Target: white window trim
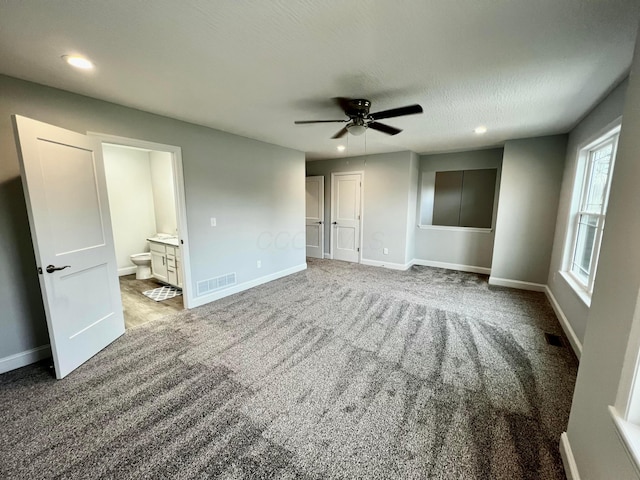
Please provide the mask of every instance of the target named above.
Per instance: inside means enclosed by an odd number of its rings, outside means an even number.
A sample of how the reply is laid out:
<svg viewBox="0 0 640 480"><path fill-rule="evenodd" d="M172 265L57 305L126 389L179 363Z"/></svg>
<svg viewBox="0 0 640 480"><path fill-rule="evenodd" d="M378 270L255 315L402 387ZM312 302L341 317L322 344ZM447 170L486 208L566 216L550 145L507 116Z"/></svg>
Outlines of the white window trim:
<svg viewBox="0 0 640 480"><path fill-rule="evenodd" d="M591 297L597 269L604 225L606 214L600 214L590 213L580 210L574 213L573 237L571 242L572 248L569 257L570 263L569 268L565 273L572 279L573 283L589 297ZM577 237L579 229L581 215L588 215L598 218L596 229L596 235L590 263L592 266L592 271L588 276L588 280L586 285L573 271L572 264L575 257L577 244Z"/></svg>
<svg viewBox="0 0 640 480"><path fill-rule="evenodd" d="M576 281L574 277L570 272L562 270L558 272L560 275L574 292L579 299L589 308L591 303L591 295L587 291L582 284Z"/></svg>
<svg viewBox="0 0 640 480"><path fill-rule="evenodd" d="M619 117L577 148L576 159L573 182L573 195L570 209L568 214L562 267L559 272L570 287L585 304L590 307L594 281L596 276L603 230L606 219L606 213L601 214L598 223L596 243L597 248L594 248L592 260L593 269L587 285L572 272L572 264L577 244L578 224L584 198L588 193L586 188L589 176L588 171L591 167L591 151L612 141L611 137L615 136L610 169L607 181L607 190L605 198L603 211L606 212L610 191L612 176L618 144L622 118ZM575 188L579 176L582 176L580 190Z"/></svg>
<svg viewBox="0 0 640 480"><path fill-rule="evenodd" d="M614 406L609 406L609 412L613 421L617 433L635 469L638 476L640 476L640 426L628 421L623 418Z"/></svg>
<svg viewBox="0 0 640 480"><path fill-rule="evenodd" d="M623 368L614 406L609 406L609 412L615 426L616 431L622 442L628 455L640 478L640 353L640 292L639 292L633 317L632 325L623 363Z"/></svg>
<svg viewBox="0 0 640 480"><path fill-rule="evenodd" d="M607 207L609 198L612 174L615 162L620 128L618 127L581 150L580 154L587 162L584 169L583 180L581 188L580 203L577 211L573 213L574 220L572 246L571 253L569 257L571 263L567 273L584 289L589 296L591 295L596 274ZM607 176L607 182L603 201L603 205L600 213L592 213L584 210L584 206L587 200L592 172L594 167L593 157L592 152L608 145L612 145L611 159ZM590 261L593 270L588 274L588 279L586 285L573 271L573 265L578 244L577 239L579 231L580 220L583 215L588 215L593 217L597 217L596 236L594 240L594 246Z"/></svg>

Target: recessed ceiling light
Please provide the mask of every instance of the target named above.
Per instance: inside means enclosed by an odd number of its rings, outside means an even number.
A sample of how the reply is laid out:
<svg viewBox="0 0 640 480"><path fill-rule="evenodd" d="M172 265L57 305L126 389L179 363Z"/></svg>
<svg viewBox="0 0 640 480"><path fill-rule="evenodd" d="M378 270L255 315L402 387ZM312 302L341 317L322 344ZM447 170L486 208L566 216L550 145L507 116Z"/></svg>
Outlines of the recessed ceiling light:
<svg viewBox="0 0 640 480"><path fill-rule="evenodd" d="M70 65L74 67L87 70L94 68L94 64L89 60L83 57L74 55L63 55L62 58L64 60Z"/></svg>
<svg viewBox="0 0 640 480"><path fill-rule="evenodd" d="M338 147L337 145L337 150L341 152L345 151L345 148L347 148L343 145L339 145Z"/></svg>
<svg viewBox="0 0 640 480"><path fill-rule="evenodd" d="M477 134L483 134L487 132L487 127L483 126L479 126L473 130Z"/></svg>

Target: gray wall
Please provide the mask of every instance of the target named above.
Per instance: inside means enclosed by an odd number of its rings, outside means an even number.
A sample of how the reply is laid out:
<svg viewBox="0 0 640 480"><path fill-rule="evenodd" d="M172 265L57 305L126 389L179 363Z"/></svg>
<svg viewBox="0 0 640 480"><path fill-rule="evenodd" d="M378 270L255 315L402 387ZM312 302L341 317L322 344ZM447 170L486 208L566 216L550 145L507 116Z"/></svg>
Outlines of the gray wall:
<svg viewBox="0 0 640 480"><path fill-rule="evenodd" d="M119 274L130 274L135 267L130 259L130 255L149 251L149 246L146 239L158 232L151 171L149 153L141 150L106 145L103 149L105 172L117 264Z"/></svg>
<svg viewBox="0 0 640 480"><path fill-rule="evenodd" d="M505 145L502 166L499 203L497 217L491 277L546 285L550 262L567 141L566 135L544 137L507 141Z"/></svg>
<svg viewBox="0 0 640 480"><path fill-rule="evenodd" d="M79 132L94 131L178 146L182 147L193 282L236 271L238 284L305 264L304 233L304 153L69 93L0 75L0 263L0 332L0 359L48 343L48 339L19 172L11 115L18 114ZM216 217L218 226L211 229L209 217ZM256 269L256 260L262 260L262 269Z"/></svg>
<svg viewBox="0 0 640 480"><path fill-rule="evenodd" d="M637 183L640 178L640 134L640 37L636 44L636 50L625 101L622 128L615 167L613 172L611 192L601 252L584 341L583 349L567 432L569 441L582 479L636 479L637 475L615 430L607 408L615 403L627 346L634 322L638 322L637 306L640 287L640 251L637 247L640 242L640 216L637 209L640 204L640 190ZM635 353L627 358L633 368L637 357Z"/></svg>
<svg viewBox="0 0 640 480"><path fill-rule="evenodd" d="M405 264L412 262L415 257L415 229L417 222L417 216L416 206L418 202L419 195L420 167L420 159L418 154L411 152L410 165L410 174L409 181L410 185L409 190L409 195L407 213L407 247L405 257Z"/></svg>
<svg viewBox="0 0 640 480"><path fill-rule="evenodd" d="M579 340L583 343L589 309L586 305L558 272L563 269L563 259L564 247L567 240L567 226L570 219L570 212L573 193L579 148L599 134L606 127L622 115L626 89L628 85L628 79L619 85L579 123L569 135L564 173L562 183L550 269L547 284Z"/></svg>
<svg viewBox="0 0 640 480"><path fill-rule="evenodd" d="M491 268L494 239L494 231L488 231L484 232L467 229L445 229L434 227L420 228L414 225L415 239L415 251L414 258L419 260L485 268ZM498 168L498 183L499 185L503 153L503 148L433 155L424 155L420 157L420 173L428 172L475 169ZM420 207L418 204L417 213L417 218L420 219ZM495 218L497 208L493 210Z"/></svg>
<svg viewBox="0 0 640 480"><path fill-rule="evenodd" d="M412 171L412 152L406 151L374 155L307 162L306 168L307 176L323 175L325 179L325 226L325 252L330 252L331 184L331 172L364 171L363 194L363 234L362 259L399 264L404 264L407 253L407 233L408 211L415 212L415 202L410 207L408 203L412 197L411 182L416 173ZM385 247L389 249L389 255L382 254Z"/></svg>
<svg viewBox="0 0 640 480"><path fill-rule="evenodd" d="M150 167L153 195L156 232L171 234L175 235L178 231L174 180L172 155L168 152L152 151L148 153Z"/></svg>

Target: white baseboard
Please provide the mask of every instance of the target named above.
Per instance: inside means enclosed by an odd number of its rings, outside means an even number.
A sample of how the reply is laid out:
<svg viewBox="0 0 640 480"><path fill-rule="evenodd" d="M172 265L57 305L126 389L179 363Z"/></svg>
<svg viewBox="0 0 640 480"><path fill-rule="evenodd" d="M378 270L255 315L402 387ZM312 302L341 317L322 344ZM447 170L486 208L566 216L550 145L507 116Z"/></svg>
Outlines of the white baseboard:
<svg viewBox="0 0 640 480"><path fill-rule="evenodd" d="M50 344L45 345L2 358L0 358L0 374L23 367L49 357L51 357L51 353Z"/></svg>
<svg viewBox="0 0 640 480"><path fill-rule="evenodd" d="M269 282L307 269L307 263L303 264L268 275L221 290L199 297L193 298L193 303L189 308L197 307L211 302Z"/></svg>
<svg viewBox="0 0 640 480"><path fill-rule="evenodd" d="M582 345L571 325L552 292L547 285L545 291L547 297L555 313L558 318L562 328L566 335L578 360L580 360L582 351Z"/></svg>
<svg viewBox="0 0 640 480"><path fill-rule="evenodd" d="M560 452L563 463L566 476L568 480L580 480L580 477L575 459L573 455L570 443L566 432L562 432L560 440Z"/></svg>
<svg viewBox="0 0 640 480"><path fill-rule="evenodd" d="M333 259L332 254L328 253L325 253L324 255L324 259Z"/></svg>
<svg viewBox="0 0 640 480"><path fill-rule="evenodd" d="M515 280L501 278L490 276L489 281L489 285L500 286L518 289L542 292L546 292L546 285L537 283Z"/></svg>
<svg viewBox="0 0 640 480"><path fill-rule="evenodd" d="M414 259L411 263L414 265L426 266L467 272L485 274L489 275L491 272L491 268L458 264L443 262L434 261L428 260Z"/></svg>
<svg viewBox="0 0 640 480"><path fill-rule="evenodd" d="M403 270L403 271L408 269L412 266L412 262L404 264L400 264L396 263L372 260L362 258L360 263L364 265L382 267L395 270Z"/></svg>
<svg viewBox="0 0 640 480"><path fill-rule="evenodd" d="M134 274L136 273L137 266L131 266L133 267L129 267L119 268L118 271L118 276L122 276Z"/></svg>

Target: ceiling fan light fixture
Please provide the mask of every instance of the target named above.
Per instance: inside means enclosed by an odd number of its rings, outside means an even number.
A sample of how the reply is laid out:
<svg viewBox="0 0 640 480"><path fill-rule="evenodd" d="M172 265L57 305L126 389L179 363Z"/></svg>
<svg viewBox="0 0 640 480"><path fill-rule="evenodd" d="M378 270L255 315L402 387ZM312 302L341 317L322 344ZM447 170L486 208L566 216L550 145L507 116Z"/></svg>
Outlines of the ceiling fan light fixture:
<svg viewBox="0 0 640 480"><path fill-rule="evenodd" d="M423 113L423 108L417 104L370 113L371 101L364 99L351 99L343 97L336 97L334 99L342 110L348 119L338 120L295 120L293 124L325 123L342 123L349 122L330 138L335 139L339 139L350 133L355 136L359 136L365 133L368 128L389 135L398 135L402 130L380 122L377 120L398 117Z"/></svg>
<svg viewBox="0 0 640 480"><path fill-rule="evenodd" d="M349 133L355 136L357 136L361 135L367 130L367 126L363 125L353 124L351 124L346 127Z"/></svg>
<svg viewBox="0 0 640 480"><path fill-rule="evenodd" d="M339 145L338 147L337 145L337 150L340 152L344 152L346 148L344 145Z"/></svg>
<svg viewBox="0 0 640 480"><path fill-rule="evenodd" d="M474 133L478 134L479 135L485 134L487 131L487 127L482 125L474 129Z"/></svg>

